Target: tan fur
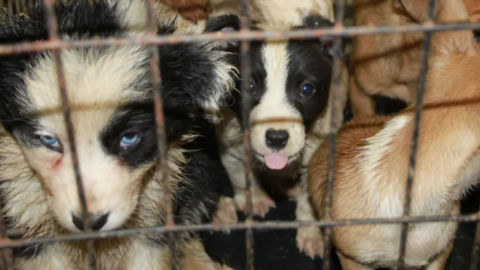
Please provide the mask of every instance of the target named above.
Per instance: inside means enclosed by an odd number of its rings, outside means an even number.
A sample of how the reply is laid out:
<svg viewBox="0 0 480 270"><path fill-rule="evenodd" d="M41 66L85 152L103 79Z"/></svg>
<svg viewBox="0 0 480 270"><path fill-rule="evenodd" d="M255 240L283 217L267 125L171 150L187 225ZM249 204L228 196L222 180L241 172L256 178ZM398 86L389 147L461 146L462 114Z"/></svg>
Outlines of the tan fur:
<svg viewBox="0 0 480 270"><path fill-rule="evenodd" d="M480 114L480 81L477 75L480 70L480 55L471 32L467 31L441 32L433 35L430 68L427 77L424 111L421 120L410 215L414 216L433 215L459 214L459 198L475 184L480 173L480 125L478 121ZM354 219L400 217L403 213L403 203L407 178L414 120L412 106L393 118L380 116L357 117L342 128L337 137L332 214L333 219ZM338 251L344 269L372 269L376 267L395 267L400 245L400 225L362 225L358 226L339 227L333 228L333 241ZM405 258L408 267L426 267L432 270L443 269L449 254L457 225L453 222L410 224ZM309 169L309 191L315 208L322 219L325 214L326 182L329 144L325 142L313 155ZM456 0L439 0L436 19L441 22L468 21L468 14L464 5ZM425 1L413 1L405 0L406 6L415 7L417 15L425 15L419 9Z"/></svg>
<svg viewBox="0 0 480 270"><path fill-rule="evenodd" d="M420 46L423 34L418 33L400 33L380 35L364 35L353 38L352 61L352 71L350 75L350 96L353 115L374 115L375 104L370 96L381 95L398 98L407 102L412 102L415 94L419 72ZM410 18L403 8L394 1L386 0L355 0L354 4L355 14L355 26L397 26L410 25L416 22Z"/></svg>
<svg viewBox="0 0 480 270"><path fill-rule="evenodd" d="M350 75L350 96L353 115L373 115L375 111L375 106L372 96L379 95L400 99L410 104L415 100L420 68L420 55L423 33L418 32L400 33L376 35L364 35L353 38L352 63L352 71ZM426 19L426 14L421 19L415 14L415 10L421 10L421 8L408 8L408 12L398 1L384 0L354 0L355 16L355 26L404 26L421 23ZM476 4L474 0L463 0L467 5L471 21L477 21L480 13L480 5Z"/></svg>
<svg viewBox="0 0 480 270"><path fill-rule="evenodd" d="M464 4L465 4L468 11L469 12L470 22L478 22L480 19L480 1L476 0L463 0Z"/></svg>

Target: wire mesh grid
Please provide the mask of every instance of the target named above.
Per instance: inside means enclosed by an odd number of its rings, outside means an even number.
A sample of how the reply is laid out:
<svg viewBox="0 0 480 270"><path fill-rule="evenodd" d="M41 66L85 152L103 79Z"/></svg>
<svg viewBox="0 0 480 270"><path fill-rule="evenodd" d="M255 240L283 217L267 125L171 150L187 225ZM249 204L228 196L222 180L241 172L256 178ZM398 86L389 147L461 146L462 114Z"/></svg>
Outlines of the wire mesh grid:
<svg viewBox="0 0 480 270"><path fill-rule="evenodd" d="M25 233L22 229L8 230L2 218L0 218L0 244L1 254L0 261L3 269L13 270L12 248L35 244L47 244L62 241L88 241L89 265L92 269L96 269L94 240L138 234L164 233L169 235L168 240L170 251L175 250L175 233L182 231L218 231L223 229L236 230L246 230L247 269L255 270L253 240L253 230L286 229L296 229L300 227L314 226L325 229L326 243L323 262L323 269L327 270L331 268L332 228L336 226L351 226L371 224L401 224L401 242L397 269L406 269L404 264L408 224L432 222L478 222L471 257L470 270L477 269L480 246L480 212L474 214L445 216L409 216L417 146L426 75L428 67L428 57L432 32L471 29L480 29L480 23L462 24L434 24L433 15L436 0L429 0L428 20L423 25L369 27L363 26L344 27L346 0L334 0L335 10L335 27L312 30L269 31L250 31L250 20L248 12L249 0L241 0L241 30L236 32L205 33L196 35L174 36L156 36L155 24L154 0L144 0L147 10L149 35L141 37L113 38L84 40L61 40L58 36L58 24L54 10L55 0L43 0L46 10L49 40L40 42L27 42L0 45L0 55L19 54L51 50L56 68L59 87L63 104L63 112L66 123L69 142L71 149L76 182L83 214L83 220L86 231L78 234L13 240L8 237ZM151 66L153 81L154 96L157 136L162 176L162 181L166 181L168 173L167 150L162 101L160 94L161 89L159 63L161 59L158 49L158 45L215 40L235 40L241 42L242 106L247 109L243 111L244 141L244 161L247 183L247 218L244 223L220 225L209 224L191 225L175 225L173 215L170 191L167 190L165 197L167 222L165 226L127 229L111 231L93 232L90 227L80 171L72 124L60 50L68 48L78 48L133 45L150 45L152 52ZM331 212L333 194L335 145L335 133L329 132L329 151L326 211L325 219L311 222L272 221L264 222L253 222L251 190L252 176L249 152L250 148L250 129L249 114L252 104L250 93L246 91L251 74L250 41L259 40L311 39L326 36L334 36L334 59L332 81L333 106L331 108L333 114L338 113L340 104L336 96L341 85L340 79L342 60L341 55L342 37L352 37L362 35L401 33L424 32L424 36L421 54L421 70L415 108L415 122L410 155L410 163L404 207L404 216L396 218L386 218L343 220L332 220ZM33 0L24 1L20 0L8 1L0 0L0 6L6 7L9 13L27 13L27 7ZM329 130L336 130L336 124L333 115ZM177 264L171 251L172 269L177 269Z"/></svg>

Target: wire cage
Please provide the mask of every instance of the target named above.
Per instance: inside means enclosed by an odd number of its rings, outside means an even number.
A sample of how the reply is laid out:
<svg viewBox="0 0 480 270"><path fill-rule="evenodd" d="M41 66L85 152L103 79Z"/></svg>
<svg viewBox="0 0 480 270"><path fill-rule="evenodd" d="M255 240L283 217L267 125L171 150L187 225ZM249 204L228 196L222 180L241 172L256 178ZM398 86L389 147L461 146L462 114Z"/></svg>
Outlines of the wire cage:
<svg viewBox="0 0 480 270"><path fill-rule="evenodd" d="M345 13L347 0L334 0L335 10L334 27L314 30L266 31L251 31L248 10L249 0L241 0L241 30L236 32L206 33L195 35L173 36L156 36L153 6L155 0L145 0L148 10L148 25L151 35L139 38L117 38L82 40L59 40L56 15L54 11L55 0L43 0L46 9L49 40L42 42L24 42L16 44L0 44L0 55L18 54L51 50L55 62L60 92L63 103L63 112L72 154L76 182L83 213L85 232L73 235L13 240L11 236L22 234L22 230L8 230L0 217L0 269L13 270L12 248L34 244L46 244L61 241L88 241L90 269L96 269L93 240L137 234L164 233L169 235L168 240L171 250L175 239L175 233L182 231L217 231L225 229L246 231L246 268L250 270L255 269L253 241L253 230L294 229L313 225L325 228L325 250L322 269L331 270L332 228L336 226L352 226L370 224L401 224L401 244L398 259L398 269L405 269L404 263L408 224L426 222L476 222L477 226L471 257L470 270L477 269L480 246L480 212L466 215L448 216L410 216L411 189L413 184L420 122L431 38L432 32L471 29L480 29L480 24L436 24L433 19L434 0L429 0L429 18L423 25L392 27L347 26ZM250 145L249 137L250 133L249 112L252 106L249 91L242 91L242 105L246 108L243 112L244 142L245 153L243 162L245 167L247 182L247 220L242 223L216 226L211 224L181 226L174 223L169 193L165 197L167 208L167 221L164 227L139 228L101 232L92 232L86 213L86 205L76 148L72 122L70 118L70 111L65 80L62 69L63 65L59 50L67 48L81 48L107 46L142 45L150 45L152 52L151 67L154 85L152 89L160 89L160 77L159 62L162 58L157 49L159 45L200 41L231 40L241 41L241 72L243 77L241 89L247 89L251 74L249 50L251 40L274 40L293 39L304 40L327 36L335 37L334 48L338 52L342 43L342 38L363 35L378 35L402 32L424 32L424 36L421 54L421 70L415 106L415 122L409 164L409 170L403 216L398 218L385 218L350 220L332 220L330 213L333 195L335 144L335 133L329 132L329 151L326 218L320 221L306 222L277 221L273 222L254 222L252 213L251 188L252 177L248 152ZM162 174L165 182L168 172L167 151L162 102L159 91L154 91L155 111L157 128L156 128ZM332 114L339 111L335 106L340 106L335 100L339 89L342 58L339 53L335 53L332 79L333 101ZM28 12L27 5L32 0L0 0L0 5L12 13L20 14ZM329 128L334 131L336 123L332 120ZM176 261L172 261L172 269L177 269Z"/></svg>

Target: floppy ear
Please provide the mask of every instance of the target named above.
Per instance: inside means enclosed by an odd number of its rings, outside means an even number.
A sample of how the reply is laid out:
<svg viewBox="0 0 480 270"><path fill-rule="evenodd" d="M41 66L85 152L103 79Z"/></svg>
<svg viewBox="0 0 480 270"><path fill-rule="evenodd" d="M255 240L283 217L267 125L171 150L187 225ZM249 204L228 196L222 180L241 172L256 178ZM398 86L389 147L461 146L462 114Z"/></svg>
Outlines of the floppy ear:
<svg viewBox="0 0 480 270"><path fill-rule="evenodd" d="M232 32L240 30L240 21L237 15L224 15L222 16L212 17L207 20L204 32ZM233 51L237 50L239 46L239 42L231 40L229 41L220 41L217 47L222 50L229 51Z"/></svg>
<svg viewBox="0 0 480 270"><path fill-rule="evenodd" d="M335 25L331 21L324 17L320 15L311 15L304 18L304 22L302 28L311 29L331 28ZM329 55L333 56L334 52L334 36L322 36L318 39L320 43L320 49L328 53ZM348 40L346 38L342 38L341 56L343 56L345 51L345 45Z"/></svg>

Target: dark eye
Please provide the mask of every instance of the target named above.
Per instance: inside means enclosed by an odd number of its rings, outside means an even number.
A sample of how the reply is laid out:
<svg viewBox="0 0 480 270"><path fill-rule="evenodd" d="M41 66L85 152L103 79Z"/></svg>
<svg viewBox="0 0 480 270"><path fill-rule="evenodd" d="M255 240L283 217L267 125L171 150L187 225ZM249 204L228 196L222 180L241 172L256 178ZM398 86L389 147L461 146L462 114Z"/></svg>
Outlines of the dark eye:
<svg viewBox="0 0 480 270"><path fill-rule="evenodd" d="M256 85L255 86L255 82L251 82L249 86L250 90L252 90L253 91Z"/></svg>
<svg viewBox="0 0 480 270"><path fill-rule="evenodd" d="M121 138L120 145L123 148L127 148L131 147L135 145L140 141L140 137L138 134L132 133L127 133Z"/></svg>
<svg viewBox="0 0 480 270"><path fill-rule="evenodd" d="M313 85L308 83L303 83L301 87L300 95L305 98L309 98L313 96L316 91L316 89Z"/></svg>

